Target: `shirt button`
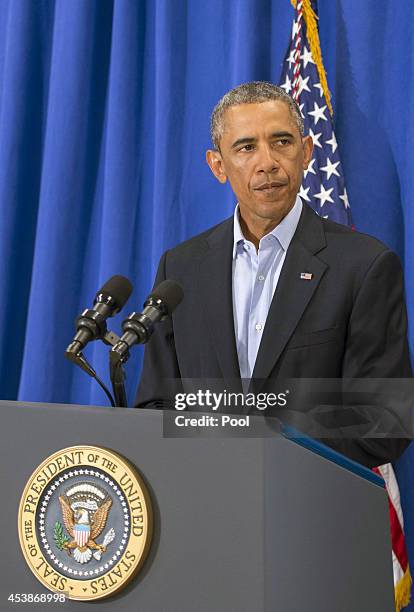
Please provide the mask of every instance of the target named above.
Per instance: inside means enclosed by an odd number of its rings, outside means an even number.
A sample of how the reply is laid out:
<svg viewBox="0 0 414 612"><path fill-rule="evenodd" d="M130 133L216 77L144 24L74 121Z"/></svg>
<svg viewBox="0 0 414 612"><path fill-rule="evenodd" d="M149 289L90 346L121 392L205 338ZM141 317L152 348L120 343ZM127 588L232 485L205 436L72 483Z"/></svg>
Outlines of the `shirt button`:
<svg viewBox="0 0 414 612"><path fill-rule="evenodd" d="M262 324L259 323L255 325L255 329L258 331L261 331L263 327Z"/></svg>
<svg viewBox="0 0 414 612"><path fill-rule="evenodd" d="M262 275L259 275L258 278L259 281L262 281L266 278Z"/></svg>

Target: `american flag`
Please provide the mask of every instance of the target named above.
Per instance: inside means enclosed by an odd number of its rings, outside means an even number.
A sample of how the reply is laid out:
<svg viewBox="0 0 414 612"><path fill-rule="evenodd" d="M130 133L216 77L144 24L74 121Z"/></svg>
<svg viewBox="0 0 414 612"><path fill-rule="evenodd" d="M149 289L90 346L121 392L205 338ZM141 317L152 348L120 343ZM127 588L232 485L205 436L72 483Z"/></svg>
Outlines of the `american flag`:
<svg viewBox="0 0 414 612"><path fill-rule="evenodd" d="M280 86L295 99L299 106L304 119L305 133L312 137L314 146L313 158L304 174L304 178L299 194L320 216L353 227L351 212L345 185L343 171L339 155L339 151L333 127L331 101L321 55L317 25L316 0L312 4L311 0L292 0L295 10L291 39L283 65L280 81ZM391 464L387 464L373 470L385 480L390 512L391 536L396 610L398 612L410 603L411 577L407 554L404 531L404 520L401 507L399 487Z"/></svg>
<svg viewBox="0 0 414 612"><path fill-rule="evenodd" d="M308 41L303 13L303 2L299 1L296 8L295 18L293 22L291 41L283 65L280 86L299 103L305 126L305 134L309 134L312 138L314 146L313 158L304 174L304 178L299 195L321 216L352 227L351 211L345 186L342 166L339 155L339 150L334 131L331 113L318 70Z"/></svg>

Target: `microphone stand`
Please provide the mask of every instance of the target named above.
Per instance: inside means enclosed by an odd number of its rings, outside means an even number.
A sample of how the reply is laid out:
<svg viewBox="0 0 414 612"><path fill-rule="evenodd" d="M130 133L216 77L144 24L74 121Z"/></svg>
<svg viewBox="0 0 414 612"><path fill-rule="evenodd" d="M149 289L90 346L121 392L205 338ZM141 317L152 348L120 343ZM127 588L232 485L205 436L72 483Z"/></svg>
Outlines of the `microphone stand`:
<svg viewBox="0 0 414 612"><path fill-rule="evenodd" d="M127 400L124 382L125 380L125 374L122 361L120 357L116 352L110 351L110 376L115 402L116 407L127 407Z"/></svg>

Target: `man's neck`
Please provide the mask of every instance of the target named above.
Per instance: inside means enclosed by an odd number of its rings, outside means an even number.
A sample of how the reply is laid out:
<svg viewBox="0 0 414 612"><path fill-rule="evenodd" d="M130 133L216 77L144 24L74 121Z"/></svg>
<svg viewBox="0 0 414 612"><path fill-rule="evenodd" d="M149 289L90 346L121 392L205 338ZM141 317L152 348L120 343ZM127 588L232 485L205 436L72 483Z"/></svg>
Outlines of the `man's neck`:
<svg viewBox="0 0 414 612"><path fill-rule="evenodd" d="M239 217L241 230L245 238L254 244L256 250L258 252L260 240L280 224L280 223L287 215L292 210L293 206L284 214L279 217L281 218L264 219L259 217L255 218L251 217L248 222L243 218L239 205Z"/></svg>

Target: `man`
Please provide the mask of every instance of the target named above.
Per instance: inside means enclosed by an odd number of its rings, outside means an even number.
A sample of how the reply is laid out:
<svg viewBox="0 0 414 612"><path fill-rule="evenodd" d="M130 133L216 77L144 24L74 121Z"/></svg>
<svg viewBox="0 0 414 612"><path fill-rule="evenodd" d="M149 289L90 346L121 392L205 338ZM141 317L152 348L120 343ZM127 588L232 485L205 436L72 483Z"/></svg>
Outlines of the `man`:
<svg viewBox="0 0 414 612"><path fill-rule="evenodd" d="M229 181L238 203L233 217L169 251L161 259L155 284L167 278L178 280L184 290L184 300L171 320L162 322L146 348L143 372L137 398L137 406L168 407L170 399L166 381L170 379L221 379L231 387L236 380L278 381L290 378L403 378L412 376L406 337L406 319L401 268L397 256L379 241L319 217L298 196L303 174L312 157L312 138L303 134L303 120L298 106L282 89L269 83L254 82L241 85L226 94L213 110L211 126L214 149L207 151L207 162L215 177L222 183ZM406 439L396 437L391 439L331 440L325 441L353 458L369 466L379 465L399 456L408 444Z"/></svg>

